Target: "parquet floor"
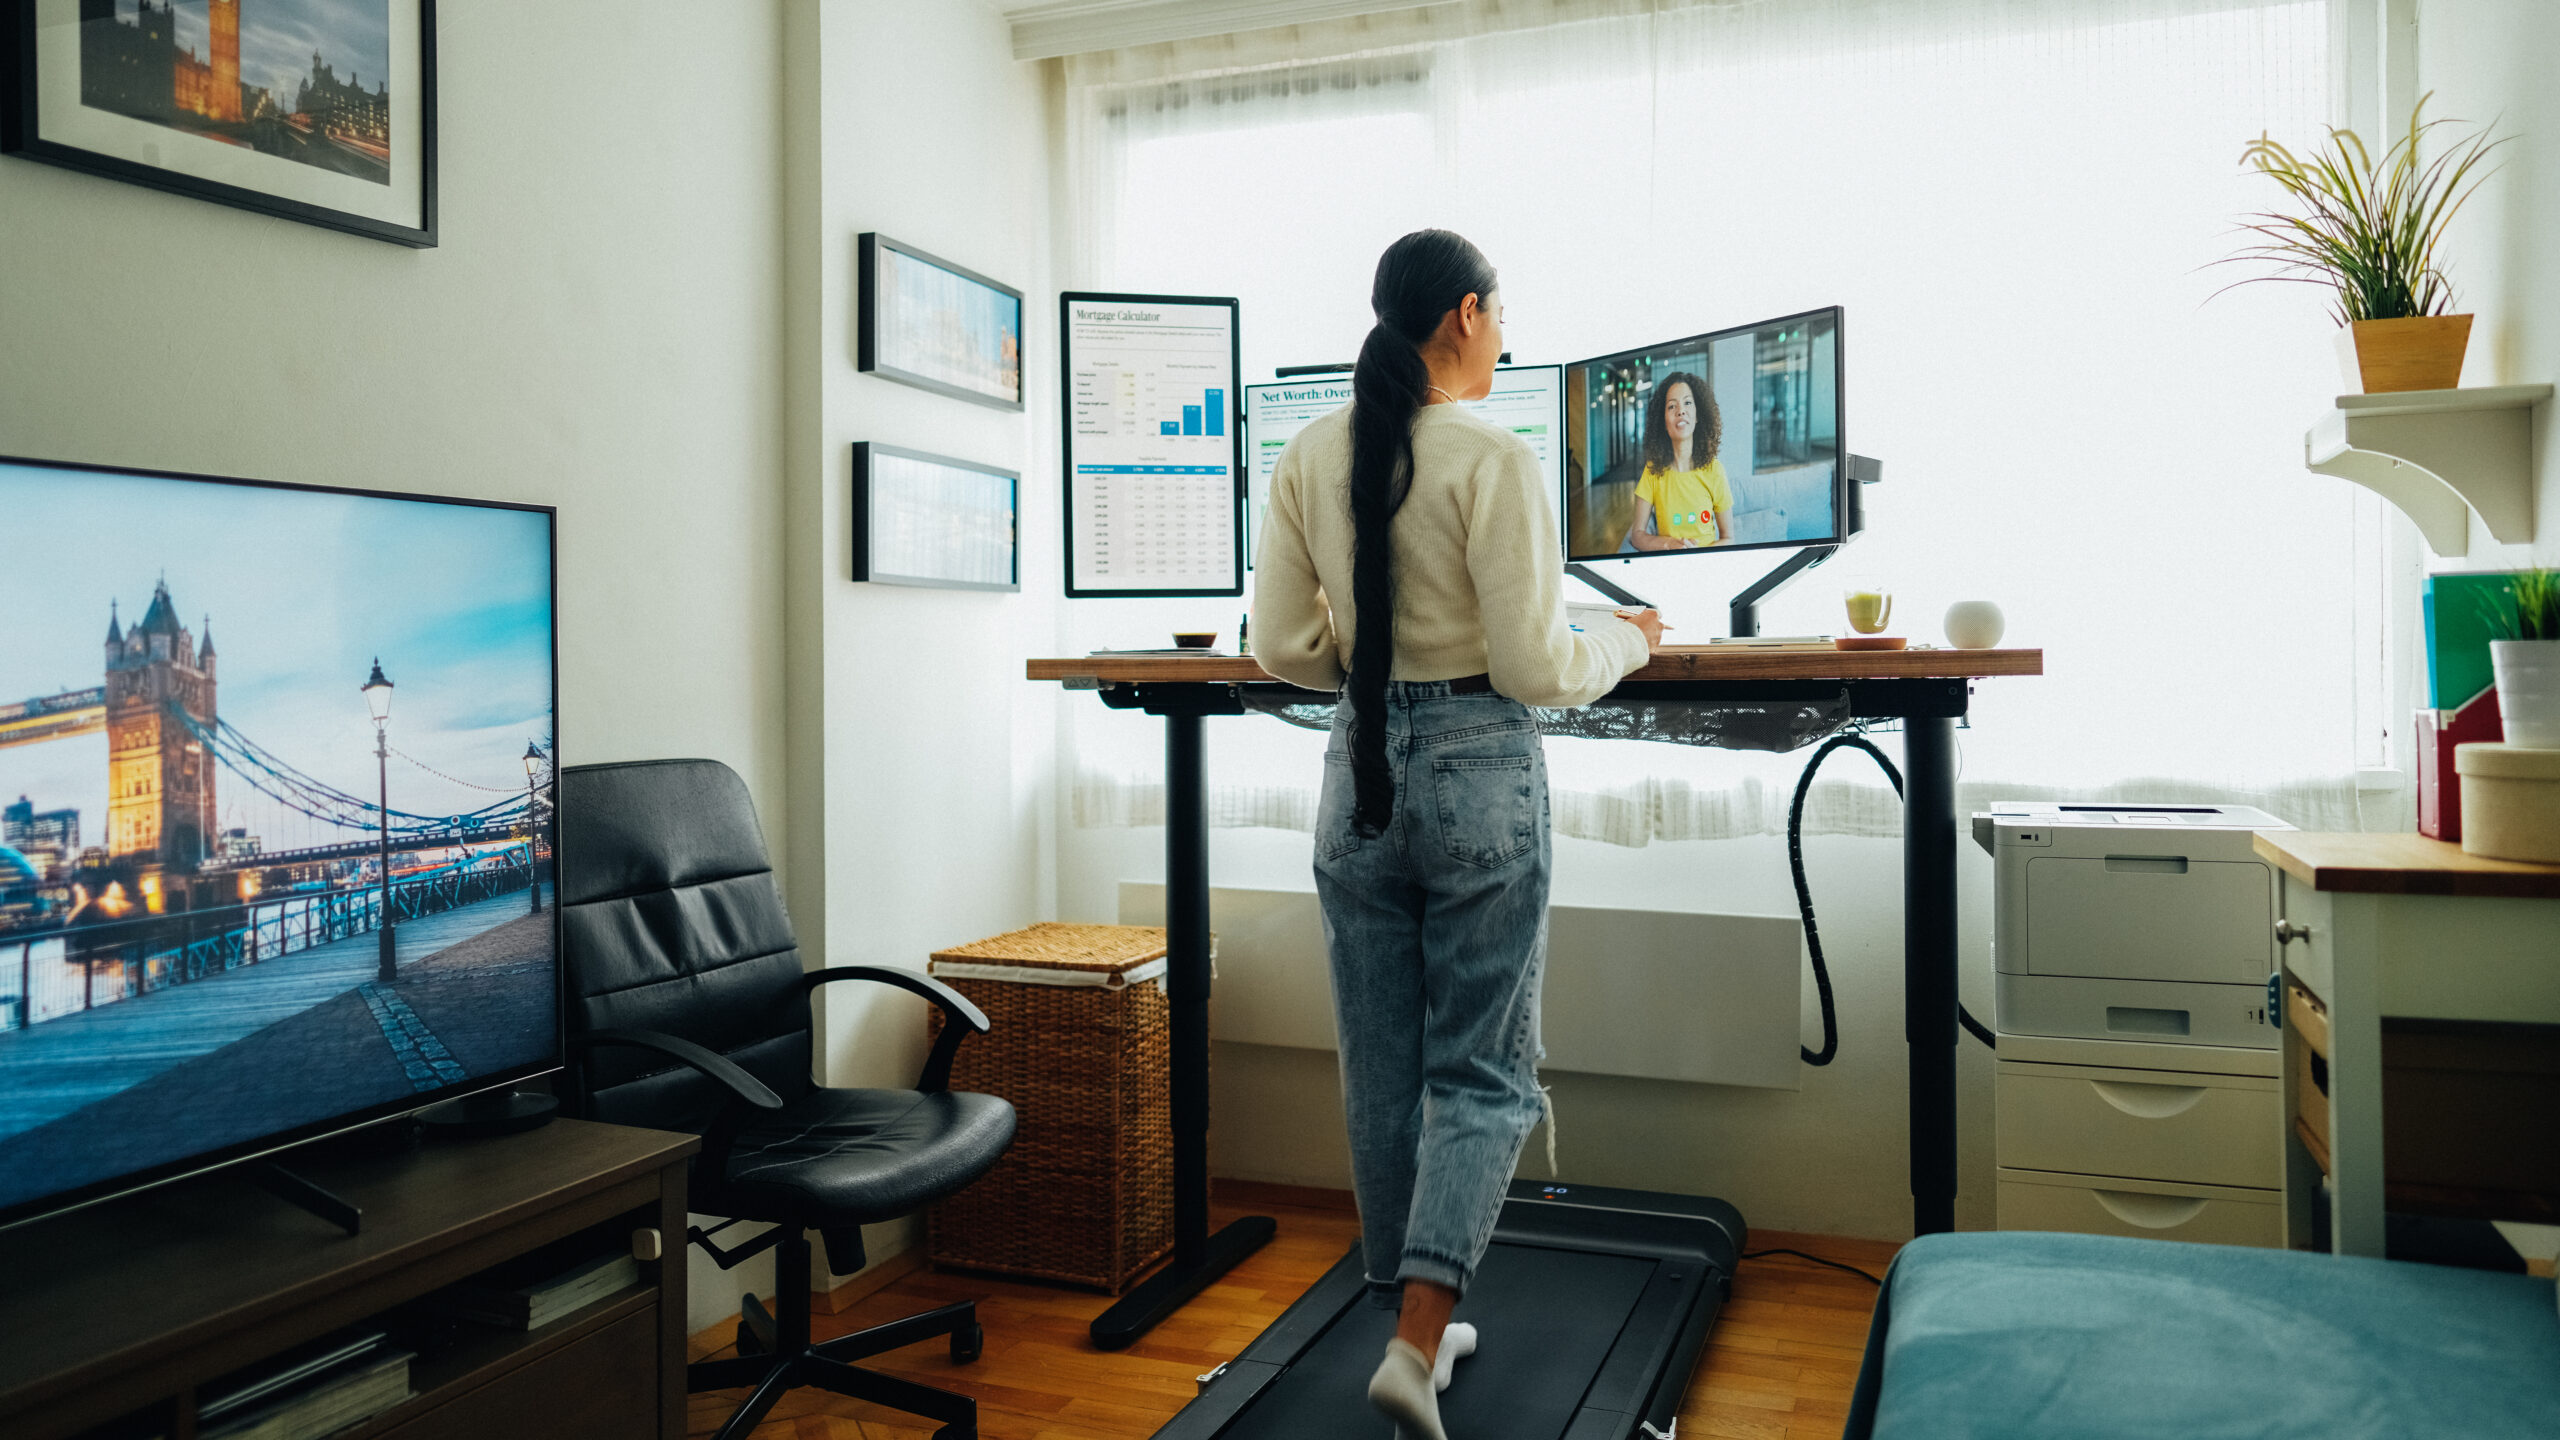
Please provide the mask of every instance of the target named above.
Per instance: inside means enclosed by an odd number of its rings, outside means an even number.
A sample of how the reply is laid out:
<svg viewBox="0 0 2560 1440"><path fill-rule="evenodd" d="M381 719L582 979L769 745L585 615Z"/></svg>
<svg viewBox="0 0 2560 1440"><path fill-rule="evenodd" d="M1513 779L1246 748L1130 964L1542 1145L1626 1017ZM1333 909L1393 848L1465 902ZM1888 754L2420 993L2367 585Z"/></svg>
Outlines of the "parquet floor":
<svg viewBox="0 0 2560 1440"><path fill-rule="evenodd" d="M870 1361L872 1367L977 1397L985 1440L1144 1440L1195 1394L1194 1377L1233 1357L1342 1255L1358 1234L1346 1194L1224 1186L1212 1223L1246 1213L1269 1213L1279 1220L1278 1238L1127 1351L1107 1355L1092 1349L1084 1329L1109 1298L1078 1291L918 1269L815 1326L821 1339L957 1300L976 1298L987 1339L985 1355L971 1366L953 1366L939 1340ZM1839 1434L1854 1383L1876 1289L1864 1280L1787 1257L1743 1261L1732 1300L1715 1328L1680 1415L1680 1436L1760 1440L1831 1440ZM805 1388L783 1398L753 1440L927 1440L932 1428L916 1419ZM1751 1248L1792 1247L1880 1273L1898 1247L1889 1242L1755 1231ZM689 1426L696 1437L711 1434L743 1396L731 1390L692 1397ZM734 1320L695 1336L693 1358L729 1353Z"/></svg>

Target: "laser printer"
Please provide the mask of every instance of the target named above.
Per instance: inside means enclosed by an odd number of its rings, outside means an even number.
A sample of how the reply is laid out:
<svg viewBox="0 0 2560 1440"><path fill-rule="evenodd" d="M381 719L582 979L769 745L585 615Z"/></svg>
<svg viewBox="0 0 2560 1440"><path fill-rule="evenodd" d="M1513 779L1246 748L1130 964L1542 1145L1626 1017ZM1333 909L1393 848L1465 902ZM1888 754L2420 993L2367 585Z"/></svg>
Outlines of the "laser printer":
<svg viewBox="0 0 2560 1440"><path fill-rule="evenodd" d="M2244 806L1999 802L1972 817L1973 837L1994 859L1995 1028L2001 1033L2264 1049L2278 1043L2267 1014L2267 981L2277 966L2278 874L2251 848L2254 831L2293 829L2262 810Z"/></svg>

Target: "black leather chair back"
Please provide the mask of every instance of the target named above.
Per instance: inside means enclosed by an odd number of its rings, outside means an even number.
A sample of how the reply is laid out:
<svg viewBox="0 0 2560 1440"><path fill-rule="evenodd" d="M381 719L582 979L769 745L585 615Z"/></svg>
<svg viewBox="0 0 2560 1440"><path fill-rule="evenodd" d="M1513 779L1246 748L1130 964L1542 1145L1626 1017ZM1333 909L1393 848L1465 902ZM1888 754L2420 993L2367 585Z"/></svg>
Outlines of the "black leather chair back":
<svg viewBox="0 0 2560 1440"><path fill-rule="evenodd" d="M720 1113L726 1093L719 1085L650 1051L619 1047L580 1052L573 1043L582 1032L609 1029L653 1030L695 1042L736 1062L788 1101L812 1090L809 1005L800 986L803 966L748 792L734 771L714 760L665 760L568 767L561 772L558 797L561 865L557 887L564 931L568 1020L583 1115L606 1122L705 1132Z"/></svg>

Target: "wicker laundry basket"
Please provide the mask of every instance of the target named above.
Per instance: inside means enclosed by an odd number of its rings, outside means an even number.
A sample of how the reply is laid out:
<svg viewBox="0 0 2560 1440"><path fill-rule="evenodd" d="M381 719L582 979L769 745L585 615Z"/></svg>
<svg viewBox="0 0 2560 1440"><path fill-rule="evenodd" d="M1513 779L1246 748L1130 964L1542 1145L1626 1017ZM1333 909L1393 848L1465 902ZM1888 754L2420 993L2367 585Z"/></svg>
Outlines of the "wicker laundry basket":
<svg viewBox="0 0 2560 1440"><path fill-rule="evenodd" d="M960 1047L952 1075L953 1088L1002 1096L1017 1108L1018 1126L1012 1147L991 1171L929 1211L929 1252L935 1264L1078 1284L1117 1293L1173 1248L1169 1009L1163 983L1167 933L1161 928L1047 923L933 954L930 970L986 1012L992 1029Z"/></svg>

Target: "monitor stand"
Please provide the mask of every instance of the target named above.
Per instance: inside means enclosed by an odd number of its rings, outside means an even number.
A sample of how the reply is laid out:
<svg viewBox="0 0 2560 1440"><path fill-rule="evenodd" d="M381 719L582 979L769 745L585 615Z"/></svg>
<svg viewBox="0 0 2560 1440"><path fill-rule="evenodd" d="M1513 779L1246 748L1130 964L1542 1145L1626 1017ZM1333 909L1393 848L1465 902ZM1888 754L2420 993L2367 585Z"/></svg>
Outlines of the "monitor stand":
<svg viewBox="0 0 2560 1440"><path fill-rule="evenodd" d="M1795 552L1777 567L1732 598L1729 609L1730 633L1736 639L1758 636L1757 603L1775 594L1804 572L1824 562L1841 547L1836 544L1807 546Z"/></svg>
<svg viewBox="0 0 2560 1440"><path fill-rule="evenodd" d="M1840 548L1837 544L1808 546L1793 553L1781 564L1732 599L1729 612L1731 637L1739 639L1758 636L1757 604L1781 590L1803 572L1820 564ZM1652 601L1606 578L1585 563L1568 562L1564 571L1618 604L1639 609L1657 608Z"/></svg>
<svg viewBox="0 0 2560 1440"><path fill-rule="evenodd" d="M1654 602L1605 578L1590 566L1581 562L1568 562L1565 567L1565 574L1583 582L1617 604L1639 609L1656 609Z"/></svg>

